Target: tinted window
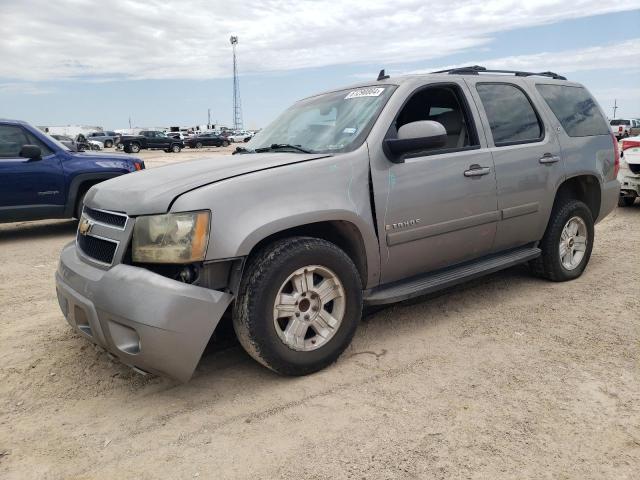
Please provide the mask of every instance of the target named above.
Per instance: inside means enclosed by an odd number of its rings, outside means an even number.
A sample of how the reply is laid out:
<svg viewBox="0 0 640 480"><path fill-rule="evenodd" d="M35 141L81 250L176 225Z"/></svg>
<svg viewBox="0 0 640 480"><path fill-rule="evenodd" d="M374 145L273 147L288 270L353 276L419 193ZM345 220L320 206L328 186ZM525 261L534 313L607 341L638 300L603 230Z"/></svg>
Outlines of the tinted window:
<svg viewBox="0 0 640 480"><path fill-rule="evenodd" d="M609 135L609 128L594 100L585 88L572 86L542 84L536 86L538 90L568 135L574 137L601 135Z"/></svg>
<svg viewBox="0 0 640 480"><path fill-rule="evenodd" d="M19 153L23 145L28 143L23 129L20 127L12 125L0 125L0 157L9 158L15 158L19 157Z"/></svg>
<svg viewBox="0 0 640 480"><path fill-rule="evenodd" d="M631 125L629 120L611 120L610 123L610 125L614 126L618 126L622 125L627 126Z"/></svg>
<svg viewBox="0 0 640 480"><path fill-rule="evenodd" d="M487 116L494 141L496 146L515 143L521 143L539 140L542 136L542 126L531 103L523 91L514 85L481 83L476 86Z"/></svg>
<svg viewBox="0 0 640 480"><path fill-rule="evenodd" d="M51 149L40 140L27 130L26 134L28 142L31 145L35 145L41 148L41 154L43 157L50 155L54 152Z"/></svg>

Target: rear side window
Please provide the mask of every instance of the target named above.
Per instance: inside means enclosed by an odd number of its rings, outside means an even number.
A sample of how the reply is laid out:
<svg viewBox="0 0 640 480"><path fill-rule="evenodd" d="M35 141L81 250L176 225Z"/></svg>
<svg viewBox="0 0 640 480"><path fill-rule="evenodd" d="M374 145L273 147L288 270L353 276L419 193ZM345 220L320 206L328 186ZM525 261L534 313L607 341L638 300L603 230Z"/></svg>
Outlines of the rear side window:
<svg viewBox="0 0 640 480"><path fill-rule="evenodd" d="M500 146L539 141L543 136L543 128L540 120L529 99L521 89L512 84L484 83L478 83L476 87L489 122L495 146Z"/></svg>
<svg viewBox="0 0 640 480"><path fill-rule="evenodd" d="M538 84L536 87L568 135L572 137L579 137L601 135L609 135L609 128L594 100L586 89L582 87L562 85Z"/></svg>

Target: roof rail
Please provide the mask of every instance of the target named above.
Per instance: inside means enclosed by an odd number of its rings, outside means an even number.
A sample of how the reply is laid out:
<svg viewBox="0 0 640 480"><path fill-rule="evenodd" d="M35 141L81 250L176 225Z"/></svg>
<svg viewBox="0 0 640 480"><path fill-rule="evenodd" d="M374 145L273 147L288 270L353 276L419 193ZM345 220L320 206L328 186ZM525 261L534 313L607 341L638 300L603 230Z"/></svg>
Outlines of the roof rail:
<svg viewBox="0 0 640 480"><path fill-rule="evenodd" d="M433 73L463 74L476 75L480 73L492 73L513 74L516 76L524 77L533 76L542 76L549 77L560 80L567 80L565 77L549 71L543 72L531 72L508 70L493 70L477 65L469 66L448 69L432 72Z"/></svg>

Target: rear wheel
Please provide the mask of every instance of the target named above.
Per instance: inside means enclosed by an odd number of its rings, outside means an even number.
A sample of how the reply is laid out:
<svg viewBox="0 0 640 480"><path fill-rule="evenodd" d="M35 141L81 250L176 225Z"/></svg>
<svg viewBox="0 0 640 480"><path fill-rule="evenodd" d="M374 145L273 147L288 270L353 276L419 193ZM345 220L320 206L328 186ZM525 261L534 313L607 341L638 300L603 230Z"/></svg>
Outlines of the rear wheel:
<svg viewBox="0 0 640 480"><path fill-rule="evenodd" d="M272 370L285 375L303 375L315 372L333 363L350 343L359 322L362 310L362 288L358 271L349 257L335 245L324 240L305 237L294 237L276 242L264 248L249 261L234 308L233 317L234 328L242 346L256 360Z"/></svg>
<svg viewBox="0 0 640 480"><path fill-rule="evenodd" d="M104 144L105 148L109 148L113 147L113 142L110 140L106 140Z"/></svg>
<svg viewBox="0 0 640 480"><path fill-rule="evenodd" d="M201 149L203 146L202 142L196 142L195 147L197 149Z"/></svg>
<svg viewBox="0 0 640 480"><path fill-rule="evenodd" d="M177 144L173 144L170 149L172 153L179 153L181 150L181 146Z"/></svg>
<svg viewBox="0 0 640 480"><path fill-rule="evenodd" d="M140 149L140 145L137 143L131 143L129 147L130 152L133 153L139 153L141 148Z"/></svg>
<svg viewBox="0 0 640 480"><path fill-rule="evenodd" d="M544 278L554 281L566 281L574 279L580 276L588 264L593 246L594 234L594 221L590 210L586 204L577 200L568 200L562 204L555 206L545 233L540 243L542 255L530 263L533 273Z"/></svg>
<svg viewBox="0 0 640 480"><path fill-rule="evenodd" d="M222 142L222 146L224 147L228 147L230 143L228 142L230 141L225 140Z"/></svg>

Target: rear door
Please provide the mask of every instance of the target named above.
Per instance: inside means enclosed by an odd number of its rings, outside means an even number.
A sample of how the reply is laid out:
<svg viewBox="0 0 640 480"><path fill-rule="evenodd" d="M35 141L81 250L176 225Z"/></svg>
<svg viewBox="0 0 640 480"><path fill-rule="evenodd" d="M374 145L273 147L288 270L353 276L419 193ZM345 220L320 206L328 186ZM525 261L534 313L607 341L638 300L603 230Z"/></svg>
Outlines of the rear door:
<svg viewBox="0 0 640 480"><path fill-rule="evenodd" d="M36 217L42 215L54 215L63 211L65 200L65 182L60 159L50 148L21 126L0 123L0 216L13 216L17 212L26 212L22 218ZM27 144L40 146L42 153L42 158L34 160L21 157L20 152L23 146Z"/></svg>
<svg viewBox="0 0 640 480"><path fill-rule="evenodd" d="M498 201L499 220L493 251L495 252L517 247L539 240L544 233L553 204L556 188L563 180L565 175L560 147L557 136L548 119L531 99L532 95L526 83L514 78L507 81L496 81L480 77L466 79L480 111L488 142L495 166Z"/></svg>

